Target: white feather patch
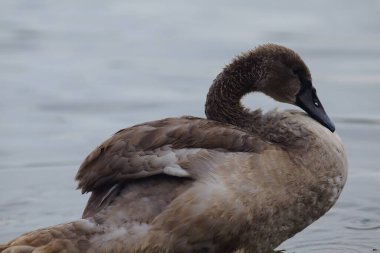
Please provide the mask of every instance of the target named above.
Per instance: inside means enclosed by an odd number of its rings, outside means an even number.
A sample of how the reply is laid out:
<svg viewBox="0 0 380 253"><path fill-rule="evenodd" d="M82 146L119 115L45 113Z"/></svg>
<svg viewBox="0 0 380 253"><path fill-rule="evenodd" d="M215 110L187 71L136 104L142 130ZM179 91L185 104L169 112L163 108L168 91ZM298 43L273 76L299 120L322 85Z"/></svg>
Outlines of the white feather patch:
<svg viewBox="0 0 380 253"><path fill-rule="evenodd" d="M189 177L190 175L186 170L182 169L179 165L175 164L173 164L169 166L166 166L163 170L165 174L173 176L182 177Z"/></svg>

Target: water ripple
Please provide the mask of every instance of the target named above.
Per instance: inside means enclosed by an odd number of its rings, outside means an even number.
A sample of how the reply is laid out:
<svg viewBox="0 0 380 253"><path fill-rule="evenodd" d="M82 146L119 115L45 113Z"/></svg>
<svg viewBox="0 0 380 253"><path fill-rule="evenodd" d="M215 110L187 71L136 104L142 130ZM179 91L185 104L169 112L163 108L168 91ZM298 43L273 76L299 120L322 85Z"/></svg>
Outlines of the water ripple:
<svg viewBox="0 0 380 253"><path fill-rule="evenodd" d="M345 117L341 117L337 116L339 117L333 117L334 121L337 122L341 123L358 124L376 125L380 125L380 118L369 118L371 117L365 118L359 118Z"/></svg>
<svg viewBox="0 0 380 253"><path fill-rule="evenodd" d="M353 221L354 224L346 226L344 227L351 230L375 230L380 229L380 221L379 221L375 219L364 218L356 221Z"/></svg>
<svg viewBox="0 0 380 253"><path fill-rule="evenodd" d="M299 253L304 252L313 252L336 253L343 252L347 253L350 252L354 253L371 252L378 251L378 249L365 243L348 241L332 241L330 242L323 241L319 242L306 242L282 251L285 252Z"/></svg>
<svg viewBox="0 0 380 253"><path fill-rule="evenodd" d="M17 168L53 168L57 167L74 166L78 166L80 163L80 161L49 161L45 162L34 162L18 164L5 164L0 166L0 170L12 169Z"/></svg>

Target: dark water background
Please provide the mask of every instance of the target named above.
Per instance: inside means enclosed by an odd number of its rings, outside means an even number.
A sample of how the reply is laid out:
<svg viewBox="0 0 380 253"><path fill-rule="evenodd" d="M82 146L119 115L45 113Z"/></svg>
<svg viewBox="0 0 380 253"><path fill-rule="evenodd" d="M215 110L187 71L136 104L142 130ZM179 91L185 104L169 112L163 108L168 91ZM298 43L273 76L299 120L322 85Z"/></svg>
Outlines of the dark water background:
<svg viewBox="0 0 380 253"><path fill-rule="evenodd" d="M380 249L380 1L371 0L305 1L300 0L280 1L184 1L172 0L158 1L90 0L86 1L0 0L0 242L4 242L26 231L76 219L80 216L88 196L82 196L75 188L74 176L83 158L97 145L119 129L138 123L170 116L190 115L203 116L203 108L206 92L215 75L238 53L267 42L278 43L292 48L300 54L311 69L316 87L326 110L333 119L346 146L349 162L349 177L341 198L329 213L278 248L291 252L372 252ZM277 106L284 107L262 96L253 95L245 99L246 105L268 109Z"/></svg>

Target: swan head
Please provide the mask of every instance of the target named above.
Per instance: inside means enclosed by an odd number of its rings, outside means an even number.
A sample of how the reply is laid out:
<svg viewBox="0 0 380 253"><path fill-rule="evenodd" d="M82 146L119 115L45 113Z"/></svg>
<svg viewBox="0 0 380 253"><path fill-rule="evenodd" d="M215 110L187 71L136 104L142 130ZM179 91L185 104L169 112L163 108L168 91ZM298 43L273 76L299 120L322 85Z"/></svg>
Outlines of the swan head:
<svg viewBox="0 0 380 253"><path fill-rule="evenodd" d="M295 105L303 109L308 115L333 132L335 131L335 126L326 113L317 95L316 90L313 85L310 71L299 55L293 51L283 46L272 44L266 44L238 57L237 61L246 61L239 66L251 66L249 75L254 76L255 83L250 83L249 91L260 91L278 101Z"/></svg>

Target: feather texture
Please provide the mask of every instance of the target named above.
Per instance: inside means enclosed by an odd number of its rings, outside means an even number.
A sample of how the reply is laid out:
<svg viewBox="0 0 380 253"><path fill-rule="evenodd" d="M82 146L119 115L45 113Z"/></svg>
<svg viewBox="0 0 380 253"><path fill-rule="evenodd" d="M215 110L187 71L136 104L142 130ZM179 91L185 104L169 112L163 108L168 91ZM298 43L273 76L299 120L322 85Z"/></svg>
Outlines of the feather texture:
<svg viewBox="0 0 380 253"><path fill-rule="evenodd" d="M278 45L268 44L243 54L226 67L215 79L208 94L206 104L206 119L192 117L170 118L145 123L120 130L89 154L82 164L76 177L80 190L92 193L81 220L34 231L21 236L1 247L2 253L51 253L55 252L124 253L155 252L159 253L222 252L270 252L282 242L302 230L329 210L337 200L346 181L347 163L344 148L338 135L329 130L334 129L323 108L308 108L307 112L274 110L264 114L260 110L252 111L242 106L240 100L246 93L260 91L280 101L298 105L300 93L308 90L315 101L316 93L312 90L310 72L299 56L291 50ZM301 100L303 107L313 105L313 101Z"/></svg>

